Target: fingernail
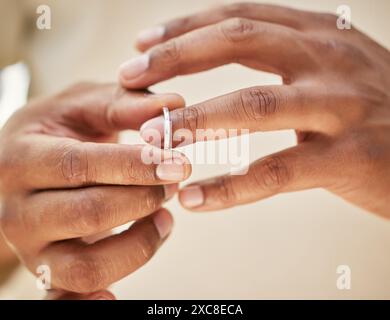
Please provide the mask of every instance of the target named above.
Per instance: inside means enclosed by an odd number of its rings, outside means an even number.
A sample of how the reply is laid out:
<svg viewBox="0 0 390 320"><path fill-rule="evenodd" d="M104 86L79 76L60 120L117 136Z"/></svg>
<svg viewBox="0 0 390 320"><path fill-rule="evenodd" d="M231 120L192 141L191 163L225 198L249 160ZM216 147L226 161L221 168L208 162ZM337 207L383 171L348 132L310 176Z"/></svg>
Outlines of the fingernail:
<svg viewBox="0 0 390 320"><path fill-rule="evenodd" d="M149 66L149 54L145 54L127 61L122 64L119 69L120 74L124 79L129 80L133 79L137 77L147 70Z"/></svg>
<svg viewBox="0 0 390 320"><path fill-rule="evenodd" d="M183 205L184 207L191 208L197 207L203 204L204 202L204 195L201 187L196 185L192 186L190 186L186 187L180 191L180 201Z"/></svg>
<svg viewBox="0 0 390 320"><path fill-rule="evenodd" d="M172 217L164 210L160 210L159 212L154 215L153 221L157 230L159 234L162 239L166 237L170 232L172 228Z"/></svg>
<svg viewBox="0 0 390 320"><path fill-rule="evenodd" d="M174 196L178 189L178 185L176 184L167 184L169 185L164 185L165 200L169 200L170 199Z"/></svg>
<svg viewBox="0 0 390 320"><path fill-rule="evenodd" d="M158 118L154 118L147 121L141 126L140 130L140 134L142 139L147 142L149 141L151 136L155 138L155 135L159 134L162 139L160 140L163 140L164 126L164 121L163 117L156 117ZM156 141L158 140L154 139L152 140Z"/></svg>
<svg viewBox="0 0 390 320"><path fill-rule="evenodd" d="M150 45L158 43L162 38L164 36L165 30L164 26L157 26L152 28L144 30L139 33L137 37L137 41L146 44Z"/></svg>
<svg viewBox="0 0 390 320"><path fill-rule="evenodd" d="M185 171L184 162L180 159L170 159L166 161L165 161L158 165L156 169L156 176L162 180L169 181L180 181L184 179L185 175Z"/></svg>

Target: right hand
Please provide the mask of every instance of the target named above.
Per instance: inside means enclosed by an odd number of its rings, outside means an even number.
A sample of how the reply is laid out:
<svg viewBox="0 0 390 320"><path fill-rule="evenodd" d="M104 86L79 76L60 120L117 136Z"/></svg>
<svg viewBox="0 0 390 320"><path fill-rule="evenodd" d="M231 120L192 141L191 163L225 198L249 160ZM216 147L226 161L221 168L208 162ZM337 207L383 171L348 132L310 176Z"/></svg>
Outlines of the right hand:
<svg viewBox="0 0 390 320"><path fill-rule="evenodd" d="M171 21L157 29L165 31L152 41L143 32L145 42L138 41L138 47L143 50L148 49L146 53L123 64L120 70L120 81L123 87L130 89L142 88L176 76L195 73L230 63L238 63L253 69L276 73L283 78L283 85L271 86L260 85L243 89L178 110L171 112L172 130L178 138L185 137L184 141L178 140L180 144L197 141L198 132L226 132L230 129L247 129L250 133L258 132L294 129L298 137L297 145L253 162L245 175L223 175L209 180L197 182L181 190L179 197L184 206L195 211L218 210L264 199L281 193L323 188L368 211L390 218L390 94L390 51L380 45L352 26L351 30L340 30L337 26L337 16L255 3L243 3L225 6ZM148 140L149 133L163 129L161 116L144 123L140 133ZM207 140L222 136L209 134Z"/></svg>
<svg viewBox="0 0 390 320"><path fill-rule="evenodd" d="M137 129L147 119L161 113L161 107L167 105L173 108L183 107L184 101L180 96L169 94L154 95L140 91L128 91L111 84L80 84L54 96L33 101L12 116L0 133L0 191L2 198L2 208L0 218L0 226L5 238L28 269L35 274L40 265L49 266L51 273L51 284L53 288L82 293L96 292L136 270L149 260L168 235L172 226L172 217L167 210L159 208L177 189L176 183L190 176L191 168L186 158L178 152L163 151L163 159L181 159L181 164L143 164L140 155L142 147L116 144L118 130ZM88 244L81 238L103 232L134 220L139 220L123 233Z"/></svg>

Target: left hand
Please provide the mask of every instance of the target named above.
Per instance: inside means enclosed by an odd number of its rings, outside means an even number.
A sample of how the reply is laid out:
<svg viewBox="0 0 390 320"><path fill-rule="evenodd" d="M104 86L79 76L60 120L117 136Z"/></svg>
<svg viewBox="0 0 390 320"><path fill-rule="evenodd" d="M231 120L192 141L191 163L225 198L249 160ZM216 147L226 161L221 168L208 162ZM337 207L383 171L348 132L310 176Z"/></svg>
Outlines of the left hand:
<svg viewBox="0 0 390 320"><path fill-rule="evenodd" d="M191 169L184 157L176 151L174 159L182 160L180 164L172 161L173 152L160 152L168 162L146 163L142 157L143 145L122 145L115 143L119 132L126 129L136 129L148 118L160 114L162 106L179 107L184 103L180 96L171 94L153 95L146 92L124 90L115 84L81 83L55 94L30 101L10 118L0 132L0 194L1 198L0 231L21 261L32 273L40 276L44 269L53 289L83 293L98 292L142 267L154 254L168 237L173 224L172 215L166 210L161 208L167 199L175 193L177 182L188 177ZM136 222L121 233L93 241L83 241L87 238L129 222Z"/></svg>
<svg viewBox="0 0 390 320"><path fill-rule="evenodd" d="M248 67L278 74L283 78L283 86L259 86L245 89L183 109L170 112L174 131L180 128L187 128L194 134L197 129L248 129L252 132L288 129L295 129L298 135L298 145L257 161L250 166L248 174L232 176L228 175L197 183L180 191L180 198L183 205L193 210L215 210L255 201L280 193L322 187L367 210L390 218L390 95L390 52L356 29L338 30L335 15L308 12L281 7L251 3L230 5L169 22L165 26L142 34L137 46L142 50L150 49L147 53L123 65L120 72L120 80L123 87L132 88L146 87L160 81L179 75L194 73L229 63L239 63ZM162 117L147 121L141 129L162 128Z"/></svg>

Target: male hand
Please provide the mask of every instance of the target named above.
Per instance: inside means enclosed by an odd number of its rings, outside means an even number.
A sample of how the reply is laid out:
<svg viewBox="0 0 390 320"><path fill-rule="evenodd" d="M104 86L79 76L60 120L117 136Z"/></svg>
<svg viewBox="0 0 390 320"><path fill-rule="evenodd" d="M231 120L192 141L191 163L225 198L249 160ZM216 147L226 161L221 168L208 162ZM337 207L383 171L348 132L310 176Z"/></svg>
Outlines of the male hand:
<svg viewBox="0 0 390 320"><path fill-rule="evenodd" d="M169 212L160 206L176 192L178 182L187 178L190 174L191 168L186 158L178 152L159 151L164 159L180 159L173 163L145 164L141 158L142 145L122 145L115 143L118 131L126 129L138 129L142 122L161 113L161 108L166 105L176 109L184 104L182 97L172 94L154 95L139 91L133 92L122 89L113 84L80 84L53 96L33 101L12 116L0 133L0 190L2 198L2 207L0 219L1 230L24 264L34 273L38 272L37 268L42 265L50 267L51 284L53 288L82 293L96 292L136 270L149 260L168 235L172 226L172 218ZM81 239L113 228L137 220L130 228L122 233L88 244Z"/></svg>
<svg viewBox="0 0 390 320"><path fill-rule="evenodd" d="M193 73L230 63L237 63L256 69L275 73L283 77L283 86L258 86L241 90L183 109L172 111L173 131L184 127L194 133L197 128L245 128L252 132L288 129L295 129L298 135L298 145L254 162L246 175L224 176L196 183L183 189L180 193L181 204L193 210L217 210L266 198L280 193L322 187L367 210L390 218L390 52L356 29L342 30L337 29L337 17L331 14L313 13L281 7L250 3L229 5L172 21L155 29L144 32L136 45L142 50L150 49L144 55L124 64L120 71L120 83L127 88L141 88L175 76ZM143 133L152 128L162 130L162 117L147 121L142 128Z"/></svg>

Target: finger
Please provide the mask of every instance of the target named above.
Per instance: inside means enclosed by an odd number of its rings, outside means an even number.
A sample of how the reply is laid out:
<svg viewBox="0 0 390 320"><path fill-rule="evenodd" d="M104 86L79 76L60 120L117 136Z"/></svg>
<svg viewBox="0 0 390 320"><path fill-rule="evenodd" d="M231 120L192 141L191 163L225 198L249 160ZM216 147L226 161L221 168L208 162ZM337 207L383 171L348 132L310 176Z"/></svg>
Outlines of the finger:
<svg viewBox="0 0 390 320"><path fill-rule="evenodd" d="M176 37L193 30L217 23L230 18L243 18L278 24L297 29L302 29L314 20L314 14L307 12L279 6L254 3L237 3L218 7L187 16L172 20L164 24L143 31L138 35L136 45L139 50L144 51L155 45Z"/></svg>
<svg viewBox="0 0 390 320"><path fill-rule="evenodd" d="M304 39L300 32L291 28L279 25L244 19L234 18L190 32L153 48L148 52L141 56L124 63L120 68L119 78L121 85L127 88L142 88L178 75L190 74L206 70L226 64L236 62L262 70L276 73L281 75L285 78L289 78L294 70L304 71L312 67L310 57L304 49L303 43Z"/></svg>
<svg viewBox="0 0 390 320"><path fill-rule="evenodd" d="M290 192L312 188L322 187L329 183L332 175L332 169L328 166L332 159L326 159L326 147L309 142L264 158L255 162L249 167L249 171L244 175L225 175L216 178L195 183L186 187L179 192L179 198L182 205L190 210L199 211L205 211L222 209L256 201L281 193Z"/></svg>
<svg viewBox="0 0 390 320"><path fill-rule="evenodd" d="M82 134L74 138L80 139L80 136L95 136L99 134L108 134L118 130L133 129L137 130L142 123L151 116L156 116L161 113L162 107L166 106L172 109L183 107L185 102L183 98L176 94L154 94L144 91L128 91L114 84L81 83L71 87L60 96L64 102L55 108L62 108L61 118L61 122L73 130Z"/></svg>
<svg viewBox="0 0 390 320"><path fill-rule="evenodd" d="M38 239L34 242L46 243L54 241L88 236L100 233L147 216L160 208L166 199L172 196L177 191L177 184L172 185L147 187L143 186L100 186L65 190L40 192L29 195L19 211L23 216L23 220L28 226L26 233L29 239Z"/></svg>
<svg viewBox="0 0 390 320"><path fill-rule="evenodd" d="M170 116L172 123L173 141L174 147L178 144L182 145L196 141L220 139L228 136L228 129L246 129L250 132L289 129L297 129L303 131L320 131L324 129L329 130L337 126L338 117L327 111L323 93L315 88L301 88L293 86L260 86L241 90L188 107L170 112ZM141 135L145 141L149 142L151 135L164 137L164 120L161 116L145 122L141 128ZM162 141L155 140L155 146L161 147ZM213 129L210 132L199 129ZM202 131L206 136L201 135Z"/></svg>
<svg viewBox="0 0 390 320"><path fill-rule="evenodd" d="M52 287L74 292L83 293L94 292L103 289L122 278L130 274L138 269L151 259L157 250L167 237L171 230L173 221L171 216L167 210L161 209L153 215L139 221L132 226L126 231L102 240L90 245L85 245L75 240L71 240L55 243L42 252L40 263L46 265L51 269Z"/></svg>
<svg viewBox="0 0 390 320"><path fill-rule="evenodd" d="M45 300L116 300L115 296L109 291L107 290L102 290L90 293L83 294L79 293L72 292L60 290L49 290L45 298Z"/></svg>
<svg viewBox="0 0 390 320"><path fill-rule="evenodd" d="M152 185L174 183L186 179L191 173L191 166L187 158L181 153L168 150L161 150L143 145L127 145L100 143L78 142L70 139L53 137L41 135L36 135L34 139L30 137L24 142L18 144L21 154L25 157L16 159L10 166L14 179L22 182L23 186L29 190L53 188L66 188L100 184L133 185Z"/></svg>

